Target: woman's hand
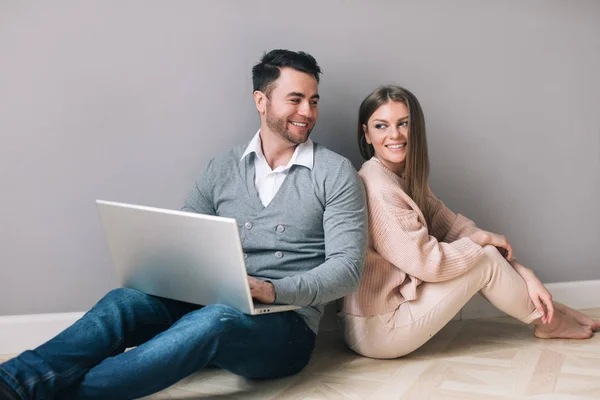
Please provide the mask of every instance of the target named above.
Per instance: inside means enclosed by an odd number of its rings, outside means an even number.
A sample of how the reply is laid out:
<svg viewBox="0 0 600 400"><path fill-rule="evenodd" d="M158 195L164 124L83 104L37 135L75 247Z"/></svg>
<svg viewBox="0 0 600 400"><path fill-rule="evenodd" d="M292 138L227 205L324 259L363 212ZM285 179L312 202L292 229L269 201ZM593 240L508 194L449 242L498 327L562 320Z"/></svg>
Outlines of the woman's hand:
<svg viewBox="0 0 600 400"><path fill-rule="evenodd" d="M488 231L479 230L469 236L471 240L482 247L486 245L490 245L494 246L498 249L505 259L509 261L513 261L513 251L512 247L508 241L505 236L496 234Z"/></svg>
<svg viewBox="0 0 600 400"><path fill-rule="evenodd" d="M528 293L537 310L540 312L542 322L546 324L551 322L554 314L554 308L552 300L552 296L531 270L523 266L514 260L512 247L505 236L482 230L479 230L468 237L479 246L492 245L496 247L500 252L511 264L515 270L524 280L527 286Z"/></svg>
<svg viewBox="0 0 600 400"><path fill-rule="evenodd" d="M542 315L541 319L544 324L551 323L554 313L554 306L552 300L552 296L542 283L531 270L514 261L512 264L513 268L521 275L526 283L529 295L536 308Z"/></svg>

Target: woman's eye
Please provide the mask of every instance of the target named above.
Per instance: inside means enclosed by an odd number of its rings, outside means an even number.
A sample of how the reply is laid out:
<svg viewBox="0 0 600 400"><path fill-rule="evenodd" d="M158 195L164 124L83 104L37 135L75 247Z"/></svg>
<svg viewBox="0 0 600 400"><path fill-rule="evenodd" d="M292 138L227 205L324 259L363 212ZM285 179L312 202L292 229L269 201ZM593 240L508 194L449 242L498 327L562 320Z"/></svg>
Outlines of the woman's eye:
<svg viewBox="0 0 600 400"><path fill-rule="evenodd" d="M375 124L375 128L378 129L383 129L387 126L384 124L383 124L377 123L379 124Z"/></svg>
<svg viewBox="0 0 600 400"><path fill-rule="evenodd" d="M402 121L404 122L400 122L399 126L402 127L407 127L408 125L408 121Z"/></svg>

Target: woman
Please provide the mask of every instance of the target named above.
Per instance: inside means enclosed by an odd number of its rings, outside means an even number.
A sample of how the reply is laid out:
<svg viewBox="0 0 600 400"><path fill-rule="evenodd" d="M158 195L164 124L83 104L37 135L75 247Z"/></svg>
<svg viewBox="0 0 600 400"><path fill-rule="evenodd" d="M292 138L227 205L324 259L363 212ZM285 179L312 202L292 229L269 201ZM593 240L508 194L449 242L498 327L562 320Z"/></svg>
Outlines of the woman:
<svg viewBox="0 0 600 400"><path fill-rule="evenodd" d="M461 215L456 215L434 196L428 185L429 164L423 113L416 97L407 90L396 86L384 86L377 89L364 100L359 109L358 138L361 154L366 160L359 173L365 185L369 210L369 242L363 277L357 291L344 299L341 317L345 339L350 348L362 355L375 358L393 358L408 354L421 346L453 318L472 296L479 292L500 310L524 322L533 324L535 337L589 339L600 324L581 313L561 304L553 302L550 294L531 270L521 265L512 255L512 247L504 236L478 229L473 222Z"/></svg>

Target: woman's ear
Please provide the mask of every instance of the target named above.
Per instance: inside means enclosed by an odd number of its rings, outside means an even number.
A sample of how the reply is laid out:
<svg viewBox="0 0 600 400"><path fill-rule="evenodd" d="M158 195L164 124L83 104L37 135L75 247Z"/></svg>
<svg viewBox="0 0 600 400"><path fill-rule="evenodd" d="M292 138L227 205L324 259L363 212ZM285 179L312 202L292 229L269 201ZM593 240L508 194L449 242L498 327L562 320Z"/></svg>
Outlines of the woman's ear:
<svg viewBox="0 0 600 400"><path fill-rule="evenodd" d="M372 144L371 142L367 128L368 127L364 124L363 123L362 127L365 139L368 144Z"/></svg>

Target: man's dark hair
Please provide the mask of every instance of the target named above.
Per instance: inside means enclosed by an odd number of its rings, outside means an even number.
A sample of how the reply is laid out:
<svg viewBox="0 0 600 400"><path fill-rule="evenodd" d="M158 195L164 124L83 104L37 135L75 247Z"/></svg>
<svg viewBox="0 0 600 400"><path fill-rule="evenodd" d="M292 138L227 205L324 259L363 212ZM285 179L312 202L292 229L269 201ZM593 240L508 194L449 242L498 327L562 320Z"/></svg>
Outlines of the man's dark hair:
<svg viewBox="0 0 600 400"><path fill-rule="evenodd" d="M253 67L252 71L252 75L254 91L258 90L269 96L274 82L280 77L280 68L287 67L313 75L319 83L319 76L322 72L314 57L307 53L302 51L297 52L281 49L276 49L264 54L260 62Z"/></svg>

